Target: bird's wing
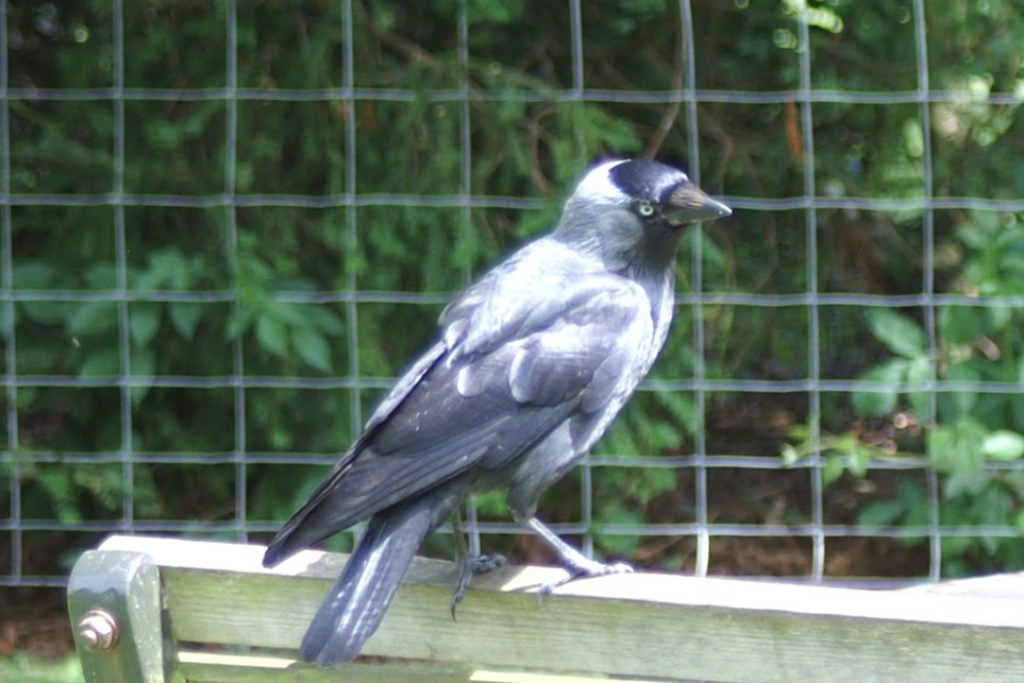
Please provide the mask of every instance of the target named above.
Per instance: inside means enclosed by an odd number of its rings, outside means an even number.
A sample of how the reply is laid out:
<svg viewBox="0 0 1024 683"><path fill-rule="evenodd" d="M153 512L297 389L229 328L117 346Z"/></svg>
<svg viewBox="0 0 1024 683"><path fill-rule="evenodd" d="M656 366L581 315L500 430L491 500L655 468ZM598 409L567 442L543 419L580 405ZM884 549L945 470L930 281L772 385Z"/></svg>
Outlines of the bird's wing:
<svg viewBox="0 0 1024 683"><path fill-rule="evenodd" d="M593 412L636 385L636 360L652 345L653 333L649 301L641 288L630 281L583 264L578 257L509 261L470 290L446 311L447 331L442 341L430 349L399 382L370 419L367 430L309 500L282 529L267 555L272 561L338 531L375 512L421 494L481 464L485 469L499 468L538 443L575 412Z"/></svg>

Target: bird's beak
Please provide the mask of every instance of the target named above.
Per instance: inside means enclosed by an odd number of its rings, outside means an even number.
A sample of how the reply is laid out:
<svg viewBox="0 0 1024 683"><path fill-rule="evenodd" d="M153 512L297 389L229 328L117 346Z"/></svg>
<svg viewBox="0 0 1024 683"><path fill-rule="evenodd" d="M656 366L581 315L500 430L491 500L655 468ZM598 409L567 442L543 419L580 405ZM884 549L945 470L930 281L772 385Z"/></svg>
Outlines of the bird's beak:
<svg viewBox="0 0 1024 683"><path fill-rule="evenodd" d="M728 216L732 213L731 209L725 205L709 197L693 183L685 182L674 188L664 200L665 216L670 222L681 225L691 223L714 220Z"/></svg>

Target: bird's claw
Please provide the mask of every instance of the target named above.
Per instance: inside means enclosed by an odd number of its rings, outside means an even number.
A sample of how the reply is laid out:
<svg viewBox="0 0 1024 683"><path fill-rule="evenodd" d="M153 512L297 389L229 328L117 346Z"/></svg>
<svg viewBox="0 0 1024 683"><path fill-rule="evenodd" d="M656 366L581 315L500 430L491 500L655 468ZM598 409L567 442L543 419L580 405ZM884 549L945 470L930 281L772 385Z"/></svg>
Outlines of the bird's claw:
<svg viewBox="0 0 1024 683"><path fill-rule="evenodd" d="M550 595L556 588L578 579L591 578L613 574L633 573L634 569L631 565L624 563L605 564L592 560L587 560L583 562L578 562L566 567L567 576L542 584L537 592L540 598Z"/></svg>
<svg viewBox="0 0 1024 683"><path fill-rule="evenodd" d="M489 572L507 565L507 560L502 554L482 555L468 557L460 570L450 607L453 621L455 621L457 605L464 599L466 591L474 574L480 574Z"/></svg>
<svg viewBox="0 0 1024 683"><path fill-rule="evenodd" d="M508 564L505 555L497 554L483 554L470 557L469 561L472 574L481 574L491 572Z"/></svg>

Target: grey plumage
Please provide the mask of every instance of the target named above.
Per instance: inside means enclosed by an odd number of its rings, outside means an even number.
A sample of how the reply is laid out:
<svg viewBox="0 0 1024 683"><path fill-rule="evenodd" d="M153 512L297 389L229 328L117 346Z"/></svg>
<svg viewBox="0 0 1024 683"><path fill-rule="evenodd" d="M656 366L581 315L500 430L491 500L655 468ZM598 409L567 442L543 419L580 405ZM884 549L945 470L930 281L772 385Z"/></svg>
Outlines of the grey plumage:
<svg viewBox="0 0 1024 683"><path fill-rule="evenodd" d="M729 209L704 195L682 172L654 161L610 161L588 172L568 201L555 232L523 247L451 303L440 317L444 335L408 370L370 418L363 433L305 505L283 527L266 552L264 565L272 565L298 550L369 517L370 522L339 579L312 622L302 644L302 658L325 665L352 659L377 627L421 541L475 492L506 487L512 517L543 537L559 554L572 577L624 570L622 565L607 567L587 559L561 541L533 516L542 491L562 476L595 444L650 368L666 339L674 305L673 259L685 225L728 215Z"/></svg>

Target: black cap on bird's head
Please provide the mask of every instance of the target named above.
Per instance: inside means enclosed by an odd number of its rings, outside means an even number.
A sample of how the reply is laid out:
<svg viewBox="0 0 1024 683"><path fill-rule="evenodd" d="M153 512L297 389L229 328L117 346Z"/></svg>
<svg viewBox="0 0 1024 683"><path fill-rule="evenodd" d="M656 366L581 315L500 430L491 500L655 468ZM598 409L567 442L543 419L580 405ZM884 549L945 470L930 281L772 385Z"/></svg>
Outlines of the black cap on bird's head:
<svg viewBox="0 0 1024 683"><path fill-rule="evenodd" d="M731 215L731 210L723 204L709 197L680 170L655 161L641 159L608 161L597 166L584 176L567 202L562 220L556 233L557 237L583 250L598 251L609 264L643 261L651 265L662 265L672 260L684 226Z"/></svg>
<svg viewBox="0 0 1024 683"><path fill-rule="evenodd" d="M633 160L615 164L609 167L607 173L613 184L625 194L633 198L640 216L663 220L672 225L678 226L725 217L731 214L731 209L710 198L681 171L661 163L647 160Z"/></svg>

